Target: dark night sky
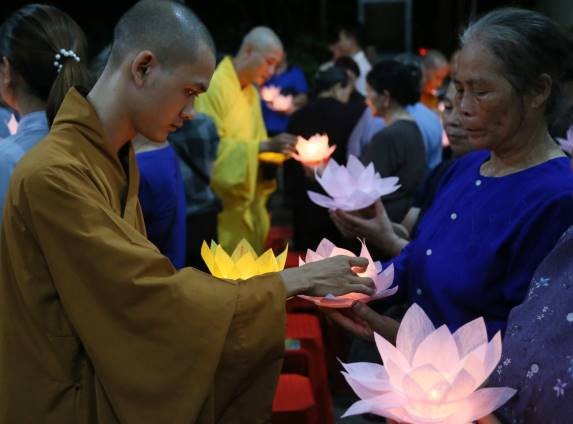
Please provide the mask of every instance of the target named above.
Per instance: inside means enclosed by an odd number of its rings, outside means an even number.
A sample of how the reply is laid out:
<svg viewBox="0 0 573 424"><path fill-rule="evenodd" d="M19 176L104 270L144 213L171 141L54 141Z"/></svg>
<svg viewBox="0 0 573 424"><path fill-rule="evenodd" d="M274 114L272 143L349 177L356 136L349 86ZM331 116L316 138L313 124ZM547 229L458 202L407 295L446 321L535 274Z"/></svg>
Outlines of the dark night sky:
<svg viewBox="0 0 573 424"><path fill-rule="evenodd" d="M252 26L262 24L270 26L278 32L287 46L316 56L319 61L325 59L329 54L325 51L326 41L323 37L325 30L319 27L321 0L187 0L187 2L204 21L213 34L219 50L232 53L238 46L242 35ZM470 0L414 0L414 48L424 46L440 48L448 53L455 47L456 34L459 28L466 20L470 9ZM91 1L61 0L49 2L65 10L77 21L87 34L90 45L91 54L95 54L110 41L113 26L121 14L132 5L135 1L117 0L109 3ZM328 33L332 32L338 25L355 22L356 18L356 0L323 0L326 5L326 21ZM504 4L519 4L531 7L535 6L535 0L510 1L494 0L478 0L478 13ZM400 40L402 31L400 20L396 23L392 17L382 15L380 26L384 27L387 34L394 34L394 39ZM4 19L10 12L30 2L23 1L3 0L0 6L0 19ZM403 46L393 45L391 40L386 39L387 45L381 47L393 50L400 50Z"/></svg>

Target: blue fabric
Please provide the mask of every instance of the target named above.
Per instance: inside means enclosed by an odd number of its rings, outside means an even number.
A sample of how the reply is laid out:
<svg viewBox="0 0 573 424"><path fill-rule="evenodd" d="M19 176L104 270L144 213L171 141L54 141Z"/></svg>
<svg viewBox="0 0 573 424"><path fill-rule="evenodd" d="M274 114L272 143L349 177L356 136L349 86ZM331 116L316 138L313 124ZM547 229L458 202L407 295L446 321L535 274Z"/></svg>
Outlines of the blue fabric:
<svg viewBox="0 0 573 424"><path fill-rule="evenodd" d="M0 219L2 214L4 203L8 192L9 186L10 178L19 160L47 134L49 130L47 119L43 111L29 113L23 116L20 121L17 133L0 141Z"/></svg>
<svg viewBox="0 0 573 424"><path fill-rule="evenodd" d="M170 259L176 269L184 267L186 251L185 249L186 233L185 196L183 183L174 149L168 143L164 148L148 151L140 152L136 154L137 161L140 173L140 183L139 196L149 240L166 256Z"/></svg>
<svg viewBox="0 0 573 424"><path fill-rule="evenodd" d="M308 92L308 85L301 69L294 66L289 66L283 73L273 75L265 84L265 86L275 86L280 87L283 95L295 95ZM284 132L288 124L289 116L269 109L265 102L262 100L262 112L267 132L272 134Z"/></svg>
<svg viewBox="0 0 573 424"><path fill-rule="evenodd" d="M422 133L423 138L426 150L426 155L429 171L433 170L442 160L442 139L443 129L439 118L437 114L419 101L418 103L406 107L407 112L415 119Z"/></svg>
<svg viewBox="0 0 573 424"><path fill-rule="evenodd" d="M531 168L504 177L494 178L480 176L480 166L490 157L488 152L481 151L468 154L458 160L445 175L433 205L422 218L414 238L394 261L400 295L421 306L436 326L445 324L453 331L462 325L480 316L484 317L490 337L500 330L504 330L510 310L523 301L535 269L554 246L562 233L573 224L573 176L568 158L557 158Z"/></svg>
<svg viewBox="0 0 573 424"><path fill-rule="evenodd" d="M490 378L489 385L493 387L511 387L517 389L517 394L506 404L496 411L496 415L505 423L527 424L542 423L568 423L573 414L573 227L570 227L555 247L538 268L531 282L526 300L511 311L505 336L503 342L503 356L496 370Z"/></svg>

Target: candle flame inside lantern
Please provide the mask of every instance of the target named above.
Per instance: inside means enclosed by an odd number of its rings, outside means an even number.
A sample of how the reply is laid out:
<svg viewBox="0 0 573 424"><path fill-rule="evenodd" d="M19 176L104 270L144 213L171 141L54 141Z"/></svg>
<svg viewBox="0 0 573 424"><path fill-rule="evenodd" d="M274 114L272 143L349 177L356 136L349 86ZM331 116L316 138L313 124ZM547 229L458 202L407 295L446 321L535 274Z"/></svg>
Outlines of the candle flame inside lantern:
<svg viewBox="0 0 573 424"><path fill-rule="evenodd" d="M316 134L308 139L308 140L302 137L297 137L297 142L295 148L297 153L293 155L295 159L304 164L311 165L316 165L329 158L336 148L336 146L329 146L329 140L327 135Z"/></svg>

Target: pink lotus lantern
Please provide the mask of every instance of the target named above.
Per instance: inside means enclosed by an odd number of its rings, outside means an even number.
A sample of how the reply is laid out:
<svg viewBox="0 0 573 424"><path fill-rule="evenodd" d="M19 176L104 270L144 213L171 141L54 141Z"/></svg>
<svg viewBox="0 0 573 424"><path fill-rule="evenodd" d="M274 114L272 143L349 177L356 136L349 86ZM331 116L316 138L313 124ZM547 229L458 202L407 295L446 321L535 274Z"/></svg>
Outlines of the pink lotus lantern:
<svg viewBox="0 0 573 424"><path fill-rule="evenodd" d="M394 277L394 268L392 264L383 271L380 262L373 262L368 250L362 241L362 247L360 256L368 259L368 265L366 271L357 274L364 277L369 277L374 281L376 289L374 294L370 296L360 293L350 293L339 296L335 296L331 294L321 297L299 295L299 297L310 301L321 307L334 308L350 308L355 301L366 302L390 296L397 292L398 287L388 288L392 285ZM323 239L319 244L315 252L311 250L307 250L306 258L306 263L311 262L319 261L326 258L340 255L356 257L353 253L345 249L339 248L327 239ZM299 257L299 266L304 265L305 261Z"/></svg>
<svg viewBox="0 0 573 424"><path fill-rule="evenodd" d="M346 211L355 211L363 209L371 205L381 197L397 190L400 186L396 177L381 178L380 174L375 171L372 162L366 168L355 156L350 155L346 166L340 165L334 160L330 160L321 176L315 176L318 182L330 197L311 191L307 192L311 200L317 205L331 209L340 209Z"/></svg>
<svg viewBox="0 0 573 424"><path fill-rule="evenodd" d="M342 364L345 369L344 376L351 387L361 399L350 407L343 416L371 413L389 418L401 423L422 424L463 424L470 423L495 411L517 392L511 388L480 388L494 369L501 357L501 337L499 331L489 343L483 318L479 318L465 325L452 334L445 325L435 329L432 323L420 307L414 303L405 314L398 331L396 347L377 334L375 340L384 365L369 363Z"/></svg>
<svg viewBox="0 0 573 424"><path fill-rule="evenodd" d="M281 92L280 88L276 86L271 85L269 86L265 86L260 89L260 95L263 100L263 101L271 103Z"/></svg>
<svg viewBox="0 0 573 424"><path fill-rule="evenodd" d="M270 108L277 112L287 112L293 109L293 95L284 95L278 94L270 103Z"/></svg>
<svg viewBox="0 0 573 424"><path fill-rule="evenodd" d="M329 159L332 154L336 149L336 145L329 146L329 140L327 135L322 135L316 134L308 139L308 140L300 136L297 137L297 141L295 147L297 153L292 155L293 158L307 166L317 166Z"/></svg>

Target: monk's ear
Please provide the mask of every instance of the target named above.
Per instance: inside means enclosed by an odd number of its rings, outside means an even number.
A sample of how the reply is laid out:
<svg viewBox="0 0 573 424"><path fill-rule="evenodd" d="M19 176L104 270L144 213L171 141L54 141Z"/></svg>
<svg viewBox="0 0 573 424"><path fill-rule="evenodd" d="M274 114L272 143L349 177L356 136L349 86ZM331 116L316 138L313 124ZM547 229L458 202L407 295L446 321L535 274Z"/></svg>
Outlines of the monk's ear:
<svg viewBox="0 0 573 424"><path fill-rule="evenodd" d="M142 86L148 80L149 76L154 70L157 66L157 60L154 54L150 51L146 50L147 51L142 51L137 54L132 61L131 66L131 75L134 81L137 86Z"/></svg>

